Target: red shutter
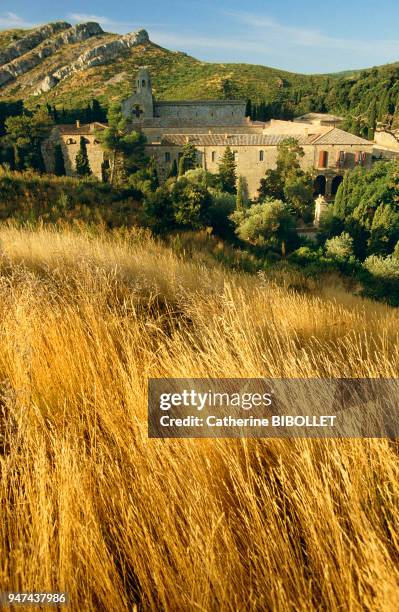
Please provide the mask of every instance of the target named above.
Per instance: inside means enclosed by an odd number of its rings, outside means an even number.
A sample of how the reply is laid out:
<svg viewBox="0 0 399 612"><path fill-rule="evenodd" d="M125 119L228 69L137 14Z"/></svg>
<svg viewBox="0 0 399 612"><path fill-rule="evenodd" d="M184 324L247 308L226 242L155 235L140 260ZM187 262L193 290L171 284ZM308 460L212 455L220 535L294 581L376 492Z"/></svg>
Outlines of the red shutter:
<svg viewBox="0 0 399 612"><path fill-rule="evenodd" d="M355 164L359 164L359 152L357 152L359 151L355 152L355 154L354 158Z"/></svg>
<svg viewBox="0 0 399 612"><path fill-rule="evenodd" d="M327 157L328 155L327 151L320 151L319 154L319 168L326 168L327 164Z"/></svg>
<svg viewBox="0 0 399 612"><path fill-rule="evenodd" d="M367 157L367 156L366 152L362 152L362 165L365 165Z"/></svg>

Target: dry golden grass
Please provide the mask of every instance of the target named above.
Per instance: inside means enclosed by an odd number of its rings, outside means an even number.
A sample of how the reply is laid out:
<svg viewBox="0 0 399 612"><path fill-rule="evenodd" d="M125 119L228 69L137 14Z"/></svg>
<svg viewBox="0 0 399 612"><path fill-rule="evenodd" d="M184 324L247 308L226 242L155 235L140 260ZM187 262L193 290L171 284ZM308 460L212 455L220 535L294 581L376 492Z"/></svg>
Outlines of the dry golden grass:
<svg viewBox="0 0 399 612"><path fill-rule="evenodd" d="M131 610L135 605L146 610L397 610L399 582L398 560L399 488L398 445L389 440L148 440L146 423L146 382L148 377L235 376L311 377L328 376L397 376L399 372L398 316L395 310L329 289L326 296L299 295L260 279L183 261L142 234L121 237L50 230L31 231L0 227L0 378L2 390L1 461L0 590L69 590L73 610Z"/></svg>

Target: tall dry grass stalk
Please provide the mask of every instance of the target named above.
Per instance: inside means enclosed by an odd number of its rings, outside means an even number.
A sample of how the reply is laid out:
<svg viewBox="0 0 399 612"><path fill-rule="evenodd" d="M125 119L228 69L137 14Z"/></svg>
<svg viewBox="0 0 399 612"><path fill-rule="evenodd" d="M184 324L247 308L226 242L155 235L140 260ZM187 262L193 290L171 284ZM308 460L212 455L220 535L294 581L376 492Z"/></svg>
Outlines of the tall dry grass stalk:
<svg viewBox="0 0 399 612"><path fill-rule="evenodd" d="M0 590L68 590L73 610L130 610L134 607L157 610L397 610L399 598L398 543L398 445L388 440L148 440L146 424L146 382L148 377L244 377L397 376L399 372L398 311L329 289L328 297L297 294L259 279L183 261L142 234L120 237L51 230L32 231L1 227L0 296L1 468Z"/></svg>

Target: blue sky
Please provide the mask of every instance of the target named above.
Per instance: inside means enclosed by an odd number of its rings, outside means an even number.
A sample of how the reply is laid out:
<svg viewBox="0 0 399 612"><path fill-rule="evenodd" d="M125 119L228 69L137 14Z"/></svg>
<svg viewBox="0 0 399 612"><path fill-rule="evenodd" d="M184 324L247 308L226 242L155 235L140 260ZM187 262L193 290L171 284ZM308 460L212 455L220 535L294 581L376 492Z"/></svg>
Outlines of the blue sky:
<svg viewBox="0 0 399 612"><path fill-rule="evenodd" d="M319 0L276 0L244 2L225 0L217 2L190 0L146 0L142 1L104 0L70 0L62 5L52 0L0 0L0 29L15 27L26 27L54 20L64 19L72 23L90 20L98 21L106 31L125 33L143 27L147 29L153 41L167 48L183 51L205 61L256 63L301 72L327 72L366 67L399 60L399 5L397 0L337 0L330 2Z"/></svg>

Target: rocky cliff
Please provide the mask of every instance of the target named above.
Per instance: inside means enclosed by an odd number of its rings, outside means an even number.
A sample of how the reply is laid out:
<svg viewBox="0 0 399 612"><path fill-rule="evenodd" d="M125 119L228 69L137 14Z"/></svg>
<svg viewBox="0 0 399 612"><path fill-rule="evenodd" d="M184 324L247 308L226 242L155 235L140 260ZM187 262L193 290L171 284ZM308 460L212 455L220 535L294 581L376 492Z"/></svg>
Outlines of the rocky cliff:
<svg viewBox="0 0 399 612"><path fill-rule="evenodd" d="M91 67L105 64L117 58L130 48L135 46L144 44L149 42L149 37L146 30L141 30L134 32L121 37L120 39L104 43L82 53L74 63L64 66L52 73L46 75L39 85L35 92L37 94L47 92L56 86L60 81L77 72Z"/></svg>
<svg viewBox="0 0 399 612"><path fill-rule="evenodd" d="M52 36L59 31L71 28L71 24L64 22L56 22L54 23L50 23L33 30L16 42L9 45L4 49L0 51L0 67L27 53L36 47L41 43Z"/></svg>
<svg viewBox="0 0 399 612"><path fill-rule="evenodd" d="M102 34L103 30L99 24L91 22L77 25L73 27L69 24L61 22L61 23L50 24L33 32L5 49L2 53L2 57L9 57L19 52L19 56L11 61L2 65L0 69L0 87L33 69L45 59L51 56L64 45L69 45L86 40L92 37ZM63 32L54 36L54 33L63 29ZM24 48L28 51L23 52Z"/></svg>

